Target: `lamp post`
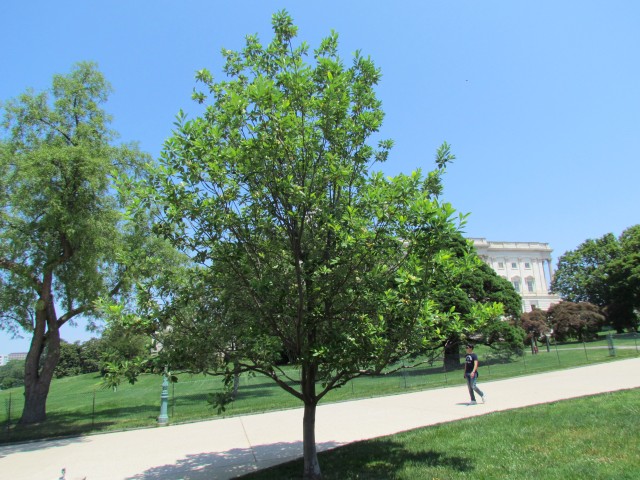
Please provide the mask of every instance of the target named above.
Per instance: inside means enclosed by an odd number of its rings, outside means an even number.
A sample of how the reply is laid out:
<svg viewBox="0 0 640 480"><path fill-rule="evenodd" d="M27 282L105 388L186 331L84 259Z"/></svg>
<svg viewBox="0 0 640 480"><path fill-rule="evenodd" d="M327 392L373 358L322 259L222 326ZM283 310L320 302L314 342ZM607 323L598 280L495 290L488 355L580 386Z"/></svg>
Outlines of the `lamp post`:
<svg viewBox="0 0 640 480"><path fill-rule="evenodd" d="M165 368L163 375L161 398L160 414L157 420L159 425L166 425L168 422L168 409L169 387L169 381L167 369Z"/></svg>

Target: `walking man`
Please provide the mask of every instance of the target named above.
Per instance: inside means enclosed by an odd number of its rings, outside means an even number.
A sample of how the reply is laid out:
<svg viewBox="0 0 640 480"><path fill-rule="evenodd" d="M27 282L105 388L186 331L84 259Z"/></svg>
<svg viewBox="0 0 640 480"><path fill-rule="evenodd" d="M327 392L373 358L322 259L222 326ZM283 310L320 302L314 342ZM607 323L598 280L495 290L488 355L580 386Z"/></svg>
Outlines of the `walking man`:
<svg viewBox="0 0 640 480"><path fill-rule="evenodd" d="M473 405L477 404L474 392L479 394L484 404L486 402L485 394L477 387L478 367L478 357L474 352L473 354L474 344L466 344L465 371L464 378L466 379L471 401L469 405Z"/></svg>

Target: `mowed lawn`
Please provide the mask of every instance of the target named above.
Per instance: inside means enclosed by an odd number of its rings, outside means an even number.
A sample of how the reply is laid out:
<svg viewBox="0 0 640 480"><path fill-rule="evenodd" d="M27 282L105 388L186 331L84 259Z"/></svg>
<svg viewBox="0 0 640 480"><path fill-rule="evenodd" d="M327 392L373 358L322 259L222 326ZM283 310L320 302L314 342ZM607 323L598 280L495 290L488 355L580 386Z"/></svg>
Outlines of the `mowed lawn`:
<svg viewBox="0 0 640 480"><path fill-rule="evenodd" d="M360 480L507 479L582 480L586 479L635 480L640 479L640 389L635 389L495 413L348 445L319 455L319 461L325 480ZM301 478L302 464L299 460L241 477L244 480L281 480Z"/></svg>

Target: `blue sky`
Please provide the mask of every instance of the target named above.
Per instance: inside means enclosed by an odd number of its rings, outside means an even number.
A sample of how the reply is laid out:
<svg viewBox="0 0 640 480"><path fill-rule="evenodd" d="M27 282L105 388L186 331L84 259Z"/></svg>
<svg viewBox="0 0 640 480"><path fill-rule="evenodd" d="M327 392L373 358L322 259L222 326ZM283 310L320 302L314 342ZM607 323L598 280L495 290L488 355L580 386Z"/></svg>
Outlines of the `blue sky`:
<svg viewBox="0 0 640 480"><path fill-rule="evenodd" d="M0 101L13 98L29 87L39 90L48 88L54 73L67 73L76 61L94 60L116 90L106 106L123 141L137 141L142 149L157 157L179 109L196 112L195 104L190 99L195 71L206 66L218 79L222 79L220 48L242 49L245 35L257 33L264 44L271 39L271 15L284 7L299 27L299 37L314 47L333 29L340 34L340 53L347 62L356 49L371 57L384 74L377 92L387 116L380 135L396 142L388 162L381 168L389 174L432 168L435 149L446 140L457 157L444 178L444 198L460 211L471 213L464 234L491 240L548 242L554 250L554 259L588 239L610 232L618 235L626 228L640 222L639 162L640 142L640 2L632 0L539 0L534 2L494 1L429 1L324 0L320 2L256 0L231 2L186 0L28 1L0 4L0 62L3 72L0 82ZM29 342L12 340L0 330L0 352L25 351ZM88 337L81 328L66 327L62 335L68 342Z"/></svg>

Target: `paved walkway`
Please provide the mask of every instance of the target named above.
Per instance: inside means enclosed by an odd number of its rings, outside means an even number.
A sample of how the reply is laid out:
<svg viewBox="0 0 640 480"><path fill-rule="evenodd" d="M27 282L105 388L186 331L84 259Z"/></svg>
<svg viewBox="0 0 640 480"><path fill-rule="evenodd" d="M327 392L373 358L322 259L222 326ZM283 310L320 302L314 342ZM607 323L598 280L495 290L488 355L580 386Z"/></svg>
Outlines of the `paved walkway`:
<svg viewBox="0 0 640 480"><path fill-rule="evenodd" d="M302 408L283 411L178 425L0 447L0 470L2 478L26 480L59 480L62 468L66 468L66 480L194 480L229 479L239 475L300 457L302 449ZM324 450L355 441L387 435L406 430L514 408L604 392L640 387L640 358L583 367L479 384L487 394L488 404L471 406L466 403L468 396L465 385L386 397L322 405L317 410L316 435L319 450Z"/></svg>

